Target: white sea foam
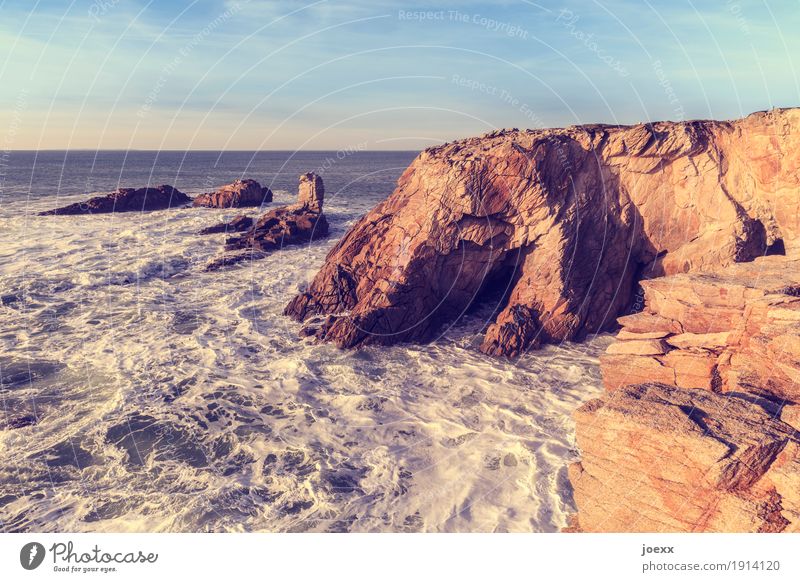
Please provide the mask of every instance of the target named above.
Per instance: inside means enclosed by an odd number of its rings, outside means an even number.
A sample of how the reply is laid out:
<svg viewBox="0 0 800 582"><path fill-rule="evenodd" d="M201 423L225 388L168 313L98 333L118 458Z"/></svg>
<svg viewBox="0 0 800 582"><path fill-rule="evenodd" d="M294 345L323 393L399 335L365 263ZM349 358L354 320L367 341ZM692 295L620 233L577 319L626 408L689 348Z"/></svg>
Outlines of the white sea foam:
<svg viewBox="0 0 800 582"><path fill-rule="evenodd" d="M366 207L331 203L325 208L334 229L332 238L221 272L205 273L201 268L220 251L224 235L198 236L196 231L234 213L204 209L83 217L35 217L32 213L49 207L45 201L7 203L0 218L0 359L4 416L0 422L0 529L47 531L553 531L565 525L573 507L565 467L576 458L571 415L579 403L598 394L597 356L608 340L602 337L580 345L550 347L513 362L487 357L474 348L483 321L480 312L464 319L434 344L346 351L297 339L298 325L280 315L285 304L322 263L333 242ZM290 200L289 192L277 192L276 203Z"/></svg>

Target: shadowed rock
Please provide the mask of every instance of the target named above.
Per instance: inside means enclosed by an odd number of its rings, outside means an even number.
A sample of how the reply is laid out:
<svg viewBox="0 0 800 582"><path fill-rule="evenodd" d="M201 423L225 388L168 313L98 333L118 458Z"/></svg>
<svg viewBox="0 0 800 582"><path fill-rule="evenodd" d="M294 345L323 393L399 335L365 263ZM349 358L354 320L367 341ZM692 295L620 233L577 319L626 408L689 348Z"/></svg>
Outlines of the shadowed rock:
<svg viewBox="0 0 800 582"><path fill-rule="evenodd" d="M257 181L250 179L237 179L233 183L220 187L217 191L200 195L193 199L193 206L198 206L218 208L235 208L251 206L259 206L263 203L273 202L273 193L269 188L261 186Z"/></svg>
<svg viewBox="0 0 800 582"><path fill-rule="evenodd" d="M425 341L491 291L502 296L497 316L485 333L481 349L488 354L516 356L541 343L576 339L615 326L615 318L630 304L636 281L644 277L709 270L754 258L782 245L791 253L797 247L800 217L796 211L800 189L799 109L758 112L738 121L665 122L627 127L592 125L536 131L502 131L425 150L402 175L394 193L356 223L334 248L307 291L292 300L285 313L299 320L316 315L332 315L318 335L344 348L366 343L390 344L405 341Z"/></svg>
<svg viewBox="0 0 800 582"><path fill-rule="evenodd" d="M169 185L163 185L158 187L132 188L121 188L117 191L106 196L95 197L83 202L69 205L40 213L40 215L71 215L158 210L182 206L192 201L190 197Z"/></svg>
<svg viewBox="0 0 800 582"><path fill-rule="evenodd" d="M223 222L203 229L198 233L202 235L220 233L225 233L242 232L252 227L253 223L253 219L245 215L238 215L228 222Z"/></svg>

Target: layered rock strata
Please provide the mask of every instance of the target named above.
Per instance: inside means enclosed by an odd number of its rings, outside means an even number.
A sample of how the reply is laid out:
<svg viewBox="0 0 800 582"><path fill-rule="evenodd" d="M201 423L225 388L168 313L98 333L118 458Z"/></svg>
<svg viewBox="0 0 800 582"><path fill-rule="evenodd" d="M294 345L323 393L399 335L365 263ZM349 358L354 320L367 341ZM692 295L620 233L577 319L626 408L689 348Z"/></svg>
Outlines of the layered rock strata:
<svg viewBox="0 0 800 582"><path fill-rule="evenodd" d="M298 320L317 315L332 315L319 336L343 347L372 343L430 340L444 323L457 319L468 307L494 294L501 297L498 314L485 333L481 349L490 354L515 356L543 342L570 340L613 327L617 317L630 303L638 278L702 271L752 259L785 246L793 253L800 225L798 210L800 110L790 109L758 113L732 122L702 121L648 124L629 127L590 125L535 131L502 131L425 150L402 175L393 194L356 223L334 248L307 291L292 299L285 312Z"/></svg>
<svg viewBox="0 0 800 582"><path fill-rule="evenodd" d="M800 531L800 392L797 381L800 370L800 261L776 255L729 267L718 273L681 274L643 282L644 311L618 318L623 327L600 361L606 394L585 404L575 414L577 443L583 459L569 469L578 513L574 531L677 531L761 532Z"/></svg>
<svg viewBox="0 0 800 582"><path fill-rule="evenodd" d="M800 432L779 419L780 406L696 389L683 389L657 384L626 386L583 405L576 413L577 441L583 460L571 466L569 473L579 514L574 528L589 532L767 532L800 531Z"/></svg>
<svg viewBox="0 0 800 582"><path fill-rule="evenodd" d="M324 185L322 179L314 173L300 175L298 200L296 204L274 209L261 216L254 225L245 231L242 235L228 238L226 242L224 254L207 265L205 270L215 270L244 261L262 257L266 254L290 245L305 244L326 237L329 232L329 226L326 218L322 211L324 198Z"/></svg>
<svg viewBox="0 0 800 582"><path fill-rule="evenodd" d="M91 198L84 202L76 203L40 213L40 215L74 215L158 210L182 206L192 201L186 194L168 185L162 185L157 187L133 188L122 188L108 195Z"/></svg>
<svg viewBox="0 0 800 582"><path fill-rule="evenodd" d="M645 311L619 318L620 329L616 341L601 358L601 368L606 388L612 390L622 386L653 382L686 388L695 388L721 392L750 393L780 401L800 402L800 261L780 256L772 256L730 266L719 273L684 274L643 281Z"/></svg>
<svg viewBox="0 0 800 582"><path fill-rule="evenodd" d="M218 208L235 208L251 206L260 206L264 203L273 202L273 193L269 188L261 186L257 181L250 179L237 179L232 183L221 187L216 191L199 195L193 201L193 206L198 206Z"/></svg>

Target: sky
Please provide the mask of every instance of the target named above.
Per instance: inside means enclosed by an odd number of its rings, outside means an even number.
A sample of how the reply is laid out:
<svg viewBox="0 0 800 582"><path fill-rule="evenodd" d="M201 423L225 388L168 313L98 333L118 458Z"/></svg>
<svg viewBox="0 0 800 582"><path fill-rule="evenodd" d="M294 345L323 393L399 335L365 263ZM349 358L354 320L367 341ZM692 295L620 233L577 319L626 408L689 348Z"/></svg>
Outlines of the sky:
<svg viewBox="0 0 800 582"><path fill-rule="evenodd" d="M614 124L705 118L731 119L764 109L800 105L800 0L513 0L493 2L432 2L369 0L266 1L262 0L0 0L0 150L31 149L414 150L503 127L536 128L600 122Z"/></svg>

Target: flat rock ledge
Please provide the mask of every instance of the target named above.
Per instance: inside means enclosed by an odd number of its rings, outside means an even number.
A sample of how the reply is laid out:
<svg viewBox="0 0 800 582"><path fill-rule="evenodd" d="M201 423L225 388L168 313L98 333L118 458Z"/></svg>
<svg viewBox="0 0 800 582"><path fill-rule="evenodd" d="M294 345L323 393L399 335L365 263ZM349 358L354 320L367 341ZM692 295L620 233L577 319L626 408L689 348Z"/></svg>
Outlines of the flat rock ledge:
<svg viewBox="0 0 800 582"><path fill-rule="evenodd" d="M583 458L568 470L578 513L568 531L610 532L800 532L800 394L800 261L773 255L730 267L718 273L681 274L643 282L644 311L619 318L622 329L600 362L606 394L581 406L575 413L577 443Z"/></svg>
<svg viewBox="0 0 800 582"><path fill-rule="evenodd" d="M108 195L91 198L84 202L76 203L39 213L39 215L75 215L126 212L137 212L172 208L184 206L192 201L186 194L168 185L162 185L157 187L133 188L122 188Z"/></svg>
<svg viewBox="0 0 800 582"><path fill-rule="evenodd" d="M481 349L488 354L515 357L545 342L583 339L587 334L615 328L615 319L631 305L639 279L675 274L711 271L771 253L796 253L800 244L800 215L797 211L800 188L800 109L778 109L731 121L663 122L626 127L594 125L542 130L504 130L427 149L403 173L393 194L358 221L337 244L307 290L290 301L285 313L298 320L333 315L332 323L320 329L319 337L341 347L428 341L477 302L500 296L497 314L484 333ZM652 350L654 343L640 345L641 349Z"/></svg>

